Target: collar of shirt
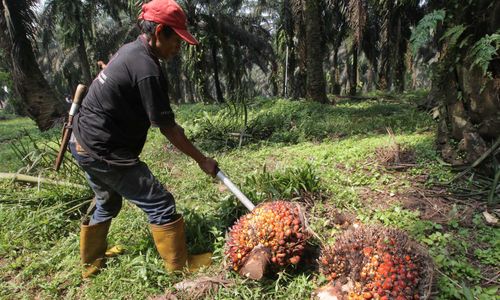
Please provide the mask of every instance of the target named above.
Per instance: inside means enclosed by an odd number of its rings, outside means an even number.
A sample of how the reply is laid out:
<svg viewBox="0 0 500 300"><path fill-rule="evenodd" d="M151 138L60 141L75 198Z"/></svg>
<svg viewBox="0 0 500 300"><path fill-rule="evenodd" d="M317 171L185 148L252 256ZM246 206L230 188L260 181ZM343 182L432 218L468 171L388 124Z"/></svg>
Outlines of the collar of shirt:
<svg viewBox="0 0 500 300"><path fill-rule="evenodd" d="M152 48L149 44L148 40L147 39L144 35L145 34L141 34L140 36L139 34L138 40L140 40L140 41L145 48L148 54L154 59L157 64L159 64L159 60L157 56L154 53Z"/></svg>

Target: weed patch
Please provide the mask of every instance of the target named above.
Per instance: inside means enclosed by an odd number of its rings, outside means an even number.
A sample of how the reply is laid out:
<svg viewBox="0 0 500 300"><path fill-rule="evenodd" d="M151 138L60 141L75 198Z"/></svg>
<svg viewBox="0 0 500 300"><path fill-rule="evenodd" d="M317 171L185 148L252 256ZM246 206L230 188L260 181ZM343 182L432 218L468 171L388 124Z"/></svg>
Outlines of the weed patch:
<svg viewBox="0 0 500 300"><path fill-rule="evenodd" d="M334 241L339 234L359 223L399 228L428 248L438 268L434 299L463 299L471 295L478 299L493 299L497 297L500 229L487 225L481 214L485 203L457 197L442 184L454 178L452 170L438 161L435 149L434 122L430 116L415 108L422 94L376 94L374 100L360 101L340 100L336 106L282 99L249 101L246 124L242 112L233 107L200 104L174 106L178 122L205 152L216 158L223 170L255 204L270 200L300 201L306 205L310 226L319 238L312 241L315 245ZM251 282L223 269L225 234L234 221L247 212L235 197L202 172L195 163L173 148L157 129L151 129L141 159L149 165L155 175L175 197L177 209L185 216L189 252L196 253L210 251L214 252L214 265L195 274L167 273L155 248L144 213L126 201L119 215L112 221L108 243L125 247L125 253L110 260L106 269L90 282L80 279L78 240L79 220L85 207L84 201L93 196L89 189L77 189L54 185L38 185L0 180L0 298L11 299L102 299L103 295L111 299L146 299L153 295L177 294L175 284L184 280L224 273L226 279L235 283L206 293L204 299L309 299L314 291L327 280L314 269L297 272L286 270L260 282ZM50 148L58 148L59 129L39 134L33 123L26 119L0 120L0 165L0 171L12 173L21 170L34 176L86 185L82 172L67 157L61 173L55 174L51 168L56 155ZM394 143L399 145L400 161L412 165L396 170L384 166L384 161L395 167L393 152L387 161L376 152L388 153ZM388 137L386 128L392 128L394 135ZM16 144L21 151L12 150L11 143Z"/></svg>
<svg viewBox="0 0 500 300"><path fill-rule="evenodd" d="M432 120L426 115L410 109L410 104L405 105L379 102L369 102L357 103L341 102L336 106L327 106L312 102L279 100L277 101L255 102L248 108L248 116L246 120L229 108L224 109L212 114L206 113L192 121L192 125L186 126L191 137L203 148L207 150L225 150L248 144L266 142L274 143L295 144L307 141L314 141L319 142L325 139L337 139L341 137L363 134L382 134L389 126L397 133L420 132L427 131L433 128ZM198 105L191 108L191 110L204 108Z"/></svg>

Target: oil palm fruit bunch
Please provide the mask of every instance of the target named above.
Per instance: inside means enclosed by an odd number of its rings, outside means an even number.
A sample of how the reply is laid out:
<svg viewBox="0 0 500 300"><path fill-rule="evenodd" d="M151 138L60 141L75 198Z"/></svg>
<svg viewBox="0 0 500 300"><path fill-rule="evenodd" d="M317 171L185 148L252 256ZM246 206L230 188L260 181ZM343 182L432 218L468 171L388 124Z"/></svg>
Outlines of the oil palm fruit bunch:
<svg viewBox="0 0 500 300"><path fill-rule="evenodd" d="M333 245L323 249L319 261L320 270L332 285L344 285L345 287L337 297L341 299L355 300L360 299L379 299L383 300L424 299L430 292L433 271L432 260L425 249L416 243L410 240L406 234L398 230L379 227L366 227L362 226L356 229L348 230L338 237Z"/></svg>
<svg viewBox="0 0 500 300"><path fill-rule="evenodd" d="M264 247L267 251L271 269L278 270L290 265L297 265L300 261L308 235L304 225L304 219L299 205L294 203L283 201L275 201L261 204L251 212L241 217L230 229L227 240L225 251L232 269L238 272L252 254L252 250Z"/></svg>

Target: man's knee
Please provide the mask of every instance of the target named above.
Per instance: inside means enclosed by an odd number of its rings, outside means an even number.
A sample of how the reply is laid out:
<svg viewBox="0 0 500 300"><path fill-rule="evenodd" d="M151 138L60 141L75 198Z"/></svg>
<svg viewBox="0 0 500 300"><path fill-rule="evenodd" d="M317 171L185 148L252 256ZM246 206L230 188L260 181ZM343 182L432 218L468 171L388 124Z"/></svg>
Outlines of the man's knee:
<svg viewBox="0 0 500 300"><path fill-rule="evenodd" d="M97 202L96 200L96 208L92 216L91 222L99 223L107 221L117 216L120 211L122 207L122 197L118 193L115 192L105 193L106 195L105 199L100 199L96 193ZM102 197L102 192L101 195Z"/></svg>
<svg viewBox="0 0 500 300"><path fill-rule="evenodd" d="M113 217L117 217L116 216L121 209L123 200L121 195L115 192L113 193L111 193L110 198L108 203L110 204L110 209L113 214Z"/></svg>

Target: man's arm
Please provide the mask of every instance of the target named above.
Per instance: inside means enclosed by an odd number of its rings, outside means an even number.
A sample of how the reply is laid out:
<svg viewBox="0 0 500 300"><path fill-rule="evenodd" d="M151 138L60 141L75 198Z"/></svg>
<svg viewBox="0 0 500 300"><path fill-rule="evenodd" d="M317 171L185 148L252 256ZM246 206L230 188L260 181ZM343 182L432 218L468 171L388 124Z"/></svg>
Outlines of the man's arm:
<svg viewBox="0 0 500 300"><path fill-rule="evenodd" d="M206 173L214 177L216 176L217 164L215 160L202 154L191 142L184 133L184 129L177 124L172 127L160 127L161 132L172 144L182 152L187 155L194 159L198 164L201 169Z"/></svg>

